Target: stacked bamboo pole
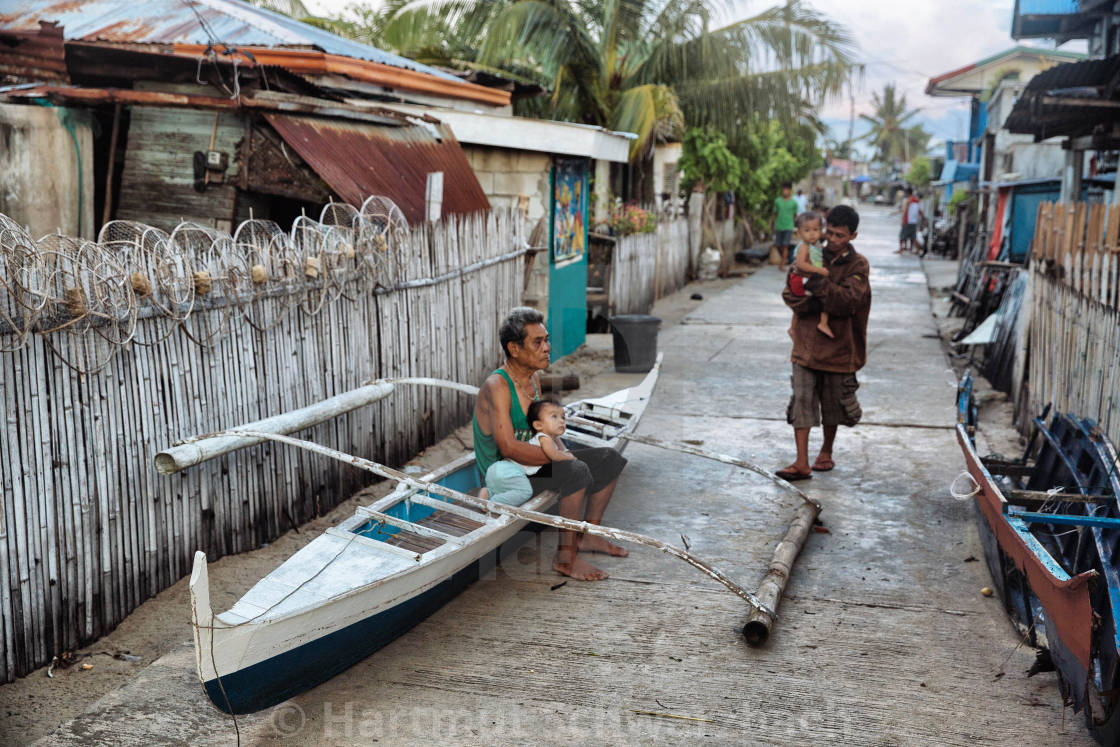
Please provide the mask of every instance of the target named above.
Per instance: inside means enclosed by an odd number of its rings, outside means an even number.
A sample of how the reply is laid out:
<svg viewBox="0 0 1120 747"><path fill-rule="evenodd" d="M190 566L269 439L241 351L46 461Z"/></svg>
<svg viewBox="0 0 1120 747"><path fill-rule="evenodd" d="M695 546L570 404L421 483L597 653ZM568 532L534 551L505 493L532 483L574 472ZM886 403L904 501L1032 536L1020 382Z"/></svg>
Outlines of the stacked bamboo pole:
<svg viewBox="0 0 1120 747"><path fill-rule="evenodd" d="M82 335L33 334L16 346L12 330L0 330L0 372L0 576L0 682L26 674L60 652L83 645L113 629L131 610L187 573L195 549L215 558L255 548L336 505L369 479L360 470L266 443L216 458L203 466L167 478L151 468L156 449L184 438L291 411L356 388L371 379L423 375L477 383L501 361L496 328L507 311L521 302L523 232L516 214L480 214L410 231L391 249L403 260L394 288L377 287L360 273L348 278L339 296L319 307L291 302L323 289L311 281L260 296L253 306L279 321L264 332L246 323L239 309L199 306L197 330L220 315L229 315L229 332L203 347L180 330L152 344L122 344L103 369L84 375L67 366L83 346L107 344L92 327ZM429 394L416 387L401 387L384 400L300 432L303 438L396 465L470 418L470 401L453 393ZM155 340L167 318L153 315L137 321L138 339Z"/></svg>

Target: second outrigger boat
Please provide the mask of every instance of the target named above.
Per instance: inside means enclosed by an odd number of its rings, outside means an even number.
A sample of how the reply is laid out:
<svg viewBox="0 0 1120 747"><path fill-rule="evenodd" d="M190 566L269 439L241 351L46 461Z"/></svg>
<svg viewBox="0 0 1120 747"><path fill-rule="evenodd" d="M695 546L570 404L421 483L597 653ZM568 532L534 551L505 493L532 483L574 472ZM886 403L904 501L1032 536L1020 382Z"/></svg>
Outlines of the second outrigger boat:
<svg viewBox="0 0 1120 747"><path fill-rule="evenodd" d="M1011 619L1031 644L1043 650L1041 668L1053 665L1059 675L1063 698L1077 710L1084 710L1090 732L1103 744L1120 744L1120 575L1116 562L1120 559L1120 464L1114 447L1092 420L1059 413L1034 419L1034 431L1022 458L980 457L975 447L976 408L972 401L972 374L966 373L959 386L957 435L970 474L975 481L979 532L995 588Z"/></svg>

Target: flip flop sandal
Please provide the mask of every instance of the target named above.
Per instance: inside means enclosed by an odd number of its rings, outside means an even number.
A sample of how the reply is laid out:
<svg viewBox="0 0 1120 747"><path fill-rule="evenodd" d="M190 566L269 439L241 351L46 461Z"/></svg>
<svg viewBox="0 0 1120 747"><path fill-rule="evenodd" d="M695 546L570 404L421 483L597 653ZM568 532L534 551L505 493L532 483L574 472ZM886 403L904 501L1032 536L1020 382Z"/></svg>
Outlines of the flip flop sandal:
<svg viewBox="0 0 1120 747"><path fill-rule="evenodd" d="M834 469L835 465L834 461L830 459L826 459L822 460L818 459L811 467L812 471L825 472Z"/></svg>
<svg viewBox="0 0 1120 747"><path fill-rule="evenodd" d="M774 473L776 476L788 482L793 482L811 479L812 477L811 473L804 473L788 470L781 470Z"/></svg>

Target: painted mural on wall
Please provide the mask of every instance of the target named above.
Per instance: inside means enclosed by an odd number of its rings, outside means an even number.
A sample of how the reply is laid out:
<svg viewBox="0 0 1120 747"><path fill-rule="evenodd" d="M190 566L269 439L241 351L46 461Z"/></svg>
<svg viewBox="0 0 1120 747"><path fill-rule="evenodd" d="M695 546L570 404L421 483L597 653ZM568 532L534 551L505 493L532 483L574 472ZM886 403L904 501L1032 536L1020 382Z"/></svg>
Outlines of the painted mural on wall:
<svg viewBox="0 0 1120 747"><path fill-rule="evenodd" d="M586 251L588 235L587 217L588 213L589 163L588 159L556 159L553 171L553 211L552 246L553 262L561 262L579 257Z"/></svg>

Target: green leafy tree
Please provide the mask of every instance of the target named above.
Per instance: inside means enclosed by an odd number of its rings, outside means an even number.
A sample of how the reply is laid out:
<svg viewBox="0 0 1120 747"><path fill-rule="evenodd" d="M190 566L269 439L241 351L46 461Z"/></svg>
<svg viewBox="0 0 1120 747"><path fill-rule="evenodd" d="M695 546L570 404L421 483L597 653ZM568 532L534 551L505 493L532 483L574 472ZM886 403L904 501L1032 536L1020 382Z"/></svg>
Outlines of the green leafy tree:
<svg viewBox="0 0 1120 747"><path fill-rule="evenodd" d="M905 176L906 181L913 186L919 188L925 188L930 183L932 176L932 169L930 161L926 156L919 156L911 160L910 167Z"/></svg>
<svg viewBox="0 0 1120 747"><path fill-rule="evenodd" d="M685 133L682 145L682 153L678 164L683 176L682 186L690 191L698 187L705 193L702 214L702 225L707 243L713 243L722 252L722 246L715 220L715 205L720 193L737 191L743 174L742 161L728 148L726 138L723 134L707 128L692 128Z"/></svg>
<svg viewBox="0 0 1120 747"><path fill-rule="evenodd" d="M775 121L764 121L756 116L731 145L743 164L743 175L736 193L739 208L747 219L748 229L759 228L768 223L773 202L782 184L799 181L824 162L816 145L817 131L808 124L784 126ZM753 244L753 229L750 238Z"/></svg>
<svg viewBox="0 0 1120 747"><path fill-rule="evenodd" d="M308 9L301 0L247 0L248 4L258 7L287 15L299 20L303 20L315 17Z"/></svg>
<svg viewBox="0 0 1120 747"><path fill-rule="evenodd" d="M814 110L826 96L841 92L855 66L853 42L844 28L799 0L790 0L734 23L718 26L716 19L723 9L713 0L390 0L382 10L366 13L364 28L351 34L424 63L500 73L517 80L537 83L552 92L550 97L519 102L518 113L593 124L638 134L630 149L632 159L644 155L657 139L675 139L688 126L709 126L731 134L755 114L788 122L815 118Z"/></svg>

